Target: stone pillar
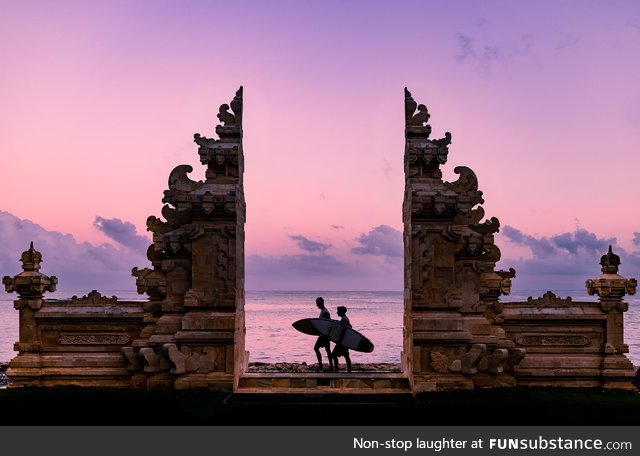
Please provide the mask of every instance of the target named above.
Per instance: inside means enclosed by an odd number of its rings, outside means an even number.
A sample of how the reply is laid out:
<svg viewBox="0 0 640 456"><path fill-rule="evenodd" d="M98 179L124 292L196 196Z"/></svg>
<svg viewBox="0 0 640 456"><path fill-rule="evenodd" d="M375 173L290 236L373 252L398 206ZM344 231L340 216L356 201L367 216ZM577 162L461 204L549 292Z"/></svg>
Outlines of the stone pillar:
<svg viewBox="0 0 640 456"><path fill-rule="evenodd" d="M10 293L18 292L18 299L14 301L14 308L20 312L19 321L19 339L14 349L20 353L10 362L8 374L15 384L26 384L37 385L42 365L40 355L42 344L36 322L36 315L43 305L44 301L43 296L45 292L54 292L58 281L54 275L50 277L40 272L40 265L42 261L42 254L35 249L31 241L30 248L21 254L22 272L13 277L8 276L2 277L6 292Z"/></svg>
<svg viewBox="0 0 640 456"><path fill-rule="evenodd" d="M499 222L495 217L481 223L485 211L478 205L484 202L475 173L462 165L453 170L461 177L455 182L443 182L440 166L446 163L452 138L448 131L442 139L429 139L432 127L426 123L430 117L426 106L415 102L405 87L405 191L403 208L405 263L403 364L415 391L469 389L479 386L512 386L516 382L509 372L525 354L523 350L514 348L514 343L506 338L505 333L491 317L499 313L499 295L508 294L515 271L495 271L495 264L500 258L500 252L492 236L499 230Z"/></svg>
<svg viewBox="0 0 640 456"><path fill-rule="evenodd" d="M602 310L606 315L605 344L603 348L604 354L602 364L603 387L608 388L631 388L631 379L635 376L634 367L625 354L629 352L629 347L624 342L624 324L623 317L628 308L628 304L621 299L627 294L635 295L637 286L637 280L633 278L627 279L617 273L621 262L619 256L613 253L611 245L607 253L601 257L601 273L597 278L586 280L586 287L589 295L597 295L600 299L600 305Z"/></svg>
<svg viewBox="0 0 640 456"><path fill-rule="evenodd" d="M212 387L227 389L235 388L247 358L244 348L245 329L244 310L244 239L245 205L243 186L244 159L242 145L242 86L229 105L224 104L219 108L218 118L222 124L216 127L217 140L194 134L201 163L207 167L204 181L193 181L186 175L194 170L188 165L177 166L169 176L169 189L164 192L162 215L166 221L153 216L147 219L148 229L153 232L153 244L147 252L154 269L133 269L133 275L137 277L138 292L148 294L150 298L144 315L147 325L131 350L124 354L130 359L134 385L150 388L189 388Z"/></svg>

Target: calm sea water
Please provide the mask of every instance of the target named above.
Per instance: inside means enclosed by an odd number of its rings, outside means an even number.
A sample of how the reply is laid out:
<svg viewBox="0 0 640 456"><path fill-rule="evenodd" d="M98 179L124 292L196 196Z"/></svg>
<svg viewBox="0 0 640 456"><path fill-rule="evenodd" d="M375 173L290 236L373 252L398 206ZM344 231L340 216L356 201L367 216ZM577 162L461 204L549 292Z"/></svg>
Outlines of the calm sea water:
<svg viewBox="0 0 640 456"><path fill-rule="evenodd" d="M371 353L352 352L352 361L356 363L378 362L383 363L399 363L402 346L402 317L403 301L402 292L345 292L247 291L246 296L246 348L250 353L250 362L281 362L312 363L316 362L313 348L315 337L304 335L292 328L291 323L302 318L317 317L319 312L315 305L316 296L323 296L332 318L338 319L335 308L341 304L348 308L348 315L354 328L366 335L375 344L375 350ZM0 296L0 361L5 362L16 356L12 346L18 339L18 312L13 307L13 296L2 292ZM640 296L626 296L630 309L625 315L625 340L630 346L629 357L635 366L640 366ZM131 291L108 291L101 294L109 296L116 295L122 300L144 300L144 296ZM556 291L557 296L571 296L576 301L595 301L580 290ZM536 291L504 297L503 302L526 300L528 296L541 296L543 292ZM74 295L83 296L86 292L57 292L46 296L52 298L67 298Z"/></svg>

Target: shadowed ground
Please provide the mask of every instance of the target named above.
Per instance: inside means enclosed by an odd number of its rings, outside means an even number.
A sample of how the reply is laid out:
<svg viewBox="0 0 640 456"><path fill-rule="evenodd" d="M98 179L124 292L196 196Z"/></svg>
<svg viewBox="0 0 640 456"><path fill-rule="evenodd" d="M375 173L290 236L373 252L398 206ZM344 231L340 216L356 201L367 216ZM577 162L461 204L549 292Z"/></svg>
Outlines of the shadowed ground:
<svg viewBox="0 0 640 456"><path fill-rule="evenodd" d="M640 424L640 394L636 393L587 389L552 389L520 388L420 394L416 396L387 396L319 395L315 396L269 395L232 396L225 392L205 390L153 392L128 390L98 390L83 388L14 388L0 390L0 407L6 424L21 425L373 425L634 425Z"/></svg>
<svg viewBox="0 0 640 456"><path fill-rule="evenodd" d="M640 425L640 393L571 388L512 388L436 393L383 395L323 394L258 394L232 395L227 392L210 390L172 391L151 391L67 387L49 388L22 387L0 389L0 408L5 424L18 425L395 425ZM252 363L250 370L257 372L313 372L317 365L279 363L275 364ZM354 364L354 371L397 371L400 367L395 364Z"/></svg>

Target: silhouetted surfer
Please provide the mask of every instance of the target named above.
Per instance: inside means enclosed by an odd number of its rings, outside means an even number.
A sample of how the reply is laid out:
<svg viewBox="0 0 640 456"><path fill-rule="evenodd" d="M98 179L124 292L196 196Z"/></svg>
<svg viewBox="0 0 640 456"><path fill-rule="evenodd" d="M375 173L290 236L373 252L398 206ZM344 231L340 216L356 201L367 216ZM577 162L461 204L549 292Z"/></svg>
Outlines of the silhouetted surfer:
<svg viewBox="0 0 640 456"><path fill-rule="evenodd" d="M333 359L333 363L336 373L339 369L338 356L344 356L347 367L347 371L351 373L351 362L349 354L349 349L345 346L337 342L331 355ZM340 323L342 327L342 332L340 340L341 340L345 333L347 328L351 328L352 327L348 318L346 315L347 311L347 308L343 306L337 306L337 313L341 318Z"/></svg>
<svg viewBox="0 0 640 456"><path fill-rule="evenodd" d="M315 344L314 349L317 357L318 365L317 372L323 371L322 358L320 351L320 348L324 347L326 351L329 364L329 372L333 371L333 364L331 355L330 344L330 340L328 336L319 336ZM319 318L330 319L330 313L326 308L324 304L324 300L321 296L316 299L316 306L320 309L320 313Z"/></svg>

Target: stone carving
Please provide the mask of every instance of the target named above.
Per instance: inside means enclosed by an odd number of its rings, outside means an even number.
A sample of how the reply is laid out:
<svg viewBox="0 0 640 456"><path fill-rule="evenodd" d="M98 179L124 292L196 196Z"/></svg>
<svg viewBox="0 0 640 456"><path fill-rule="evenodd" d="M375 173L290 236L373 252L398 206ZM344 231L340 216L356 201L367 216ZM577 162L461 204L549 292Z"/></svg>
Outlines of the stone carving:
<svg viewBox="0 0 640 456"><path fill-rule="evenodd" d="M460 175L459 179L453 182L444 182L444 186L460 195L457 199L458 205L461 211L464 213L468 212L474 205L485 203L482 197L483 193L478 190L478 181L476 175L470 168L463 166L454 167L454 172ZM466 198L462 197L463 194Z"/></svg>
<svg viewBox="0 0 640 456"><path fill-rule="evenodd" d="M485 354L478 363L478 370L493 373L500 373L504 371L504 366L508 358L508 349L496 348L490 353Z"/></svg>
<svg viewBox="0 0 640 456"><path fill-rule="evenodd" d="M222 104L219 109L219 113L217 115L218 118L225 126L230 125L235 125L236 121L236 116L229 112L230 106L226 104Z"/></svg>
<svg viewBox="0 0 640 456"><path fill-rule="evenodd" d="M448 372L450 363L451 363L450 356L447 350L442 347L434 347L431 351L430 355L431 363L431 367L436 371L442 373Z"/></svg>
<svg viewBox="0 0 640 456"><path fill-rule="evenodd" d="M476 224L470 226L473 230L484 235L489 234L493 234L498 232L500 227L500 222L495 216L481 224ZM482 210L479 215L480 220L484 214L484 210ZM481 207L478 209L482 209Z"/></svg>
<svg viewBox="0 0 640 456"><path fill-rule="evenodd" d="M170 366L169 362L166 360L161 352L157 352L153 348L149 347L141 347L138 354L142 357L144 365L143 370L150 373L159 372L162 370L168 370Z"/></svg>
<svg viewBox="0 0 640 456"><path fill-rule="evenodd" d="M163 222L160 218L153 216L149 216L146 223L147 227L147 231L152 231L150 232L162 234L172 230L176 227L167 222Z"/></svg>
<svg viewBox="0 0 640 456"><path fill-rule="evenodd" d="M494 307L497 311L501 308L497 300L501 295L509 295L511 291L511 287L512 283L511 279L515 277L516 273L515 269L511 268L507 271L502 271L504 270L483 272L481 275L480 288L480 297L484 300L491 303L490 305Z"/></svg>
<svg viewBox="0 0 640 456"><path fill-rule="evenodd" d="M58 281L57 277L53 276L49 277L39 272L42 259L42 254L34 248L33 242L31 242L29 249L22 253L21 258L23 272L20 273L13 277L8 276L4 276L2 280L7 293L17 292L19 296L23 301L16 301L13 306L18 310L26 306L36 309L40 305L38 301L42 297L45 292L55 292Z"/></svg>
<svg viewBox="0 0 640 456"><path fill-rule="evenodd" d="M602 273L607 274L615 274L618 272L621 261L619 256L613 253L611 244L609 246L607 254L603 255L600 261Z"/></svg>
<svg viewBox="0 0 640 456"><path fill-rule="evenodd" d="M127 343L131 340L129 336L124 334L62 334L57 338L57 342L63 345L123 345Z"/></svg>
<svg viewBox="0 0 640 456"><path fill-rule="evenodd" d="M527 301L530 305L539 307L548 306L566 307L572 305L572 298L569 296L564 299L557 297L552 291L548 291L543 294L543 296L538 298L528 297Z"/></svg>
<svg viewBox="0 0 640 456"><path fill-rule="evenodd" d="M74 295L71 299L71 304L78 305L85 305L98 306L112 304L116 304L118 299L116 296L107 297L102 295L96 290L92 290L89 294L80 298Z"/></svg>
<svg viewBox="0 0 640 456"><path fill-rule="evenodd" d="M607 254L603 255L600 262L602 274L596 278L587 280L586 285L587 291L589 295L598 295L601 299L601 308L606 312L616 309L621 312L625 312L628 308L628 304L622 301L623 296L627 294L634 295L637 289L637 280L633 278L627 279L618 274L620 262L620 257L613 253L611 244Z"/></svg>
<svg viewBox="0 0 640 456"><path fill-rule="evenodd" d="M449 367L452 372L461 372L465 374L472 374L478 372L477 364L481 356L487 349L486 344L474 344L461 358L453 361Z"/></svg>
<svg viewBox="0 0 640 456"><path fill-rule="evenodd" d="M413 99L409 90L405 87L404 91L405 93L405 112L406 124L412 126L428 127L426 124L430 117L426 106L423 104L418 105ZM431 129L429 126L429 132L430 134Z"/></svg>
<svg viewBox="0 0 640 456"><path fill-rule="evenodd" d="M40 263L42 262L42 257L41 253L35 250L32 241L28 250L22 253L21 257L21 261L23 264L23 271L39 271L40 267Z"/></svg>
<svg viewBox="0 0 640 456"><path fill-rule="evenodd" d="M513 371L515 368L526 355L526 350L522 348L513 347L508 349L508 357L506 363L508 370Z"/></svg>
<svg viewBox="0 0 640 456"><path fill-rule="evenodd" d="M172 365L171 369L171 373L178 374L183 374L189 372L211 372L215 371L217 365L216 361L217 357L216 349L204 347L193 348L183 345L179 350L176 344L170 343L163 346L165 352Z"/></svg>
<svg viewBox="0 0 640 456"><path fill-rule="evenodd" d="M431 140L433 141L432 142L438 146L440 148L444 148L452 143L452 136L450 132L446 132L444 138Z"/></svg>
<svg viewBox="0 0 640 456"><path fill-rule="evenodd" d="M134 267L132 271L132 276L136 277L136 282L137 292L140 294L145 293L153 300L161 300L165 298L167 293L166 274L162 270L145 268L141 269Z"/></svg>
<svg viewBox="0 0 640 456"><path fill-rule="evenodd" d="M540 334L536 335L523 335L516 338L515 341L518 345L531 346L559 345L568 346L585 346L590 344L592 340L588 337L583 335L547 335Z"/></svg>
<svg viewBox="0 0 640 456"><path fill-rule="evenodd" d="M127 346L129 347L122 347L122 352L128 362L128 367L127 365L128 370L133 371L139 371L143 369L143 365L141 357L135 351L134 347Z"/></svg>

